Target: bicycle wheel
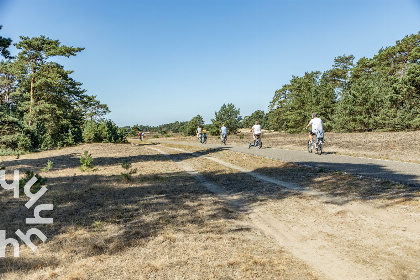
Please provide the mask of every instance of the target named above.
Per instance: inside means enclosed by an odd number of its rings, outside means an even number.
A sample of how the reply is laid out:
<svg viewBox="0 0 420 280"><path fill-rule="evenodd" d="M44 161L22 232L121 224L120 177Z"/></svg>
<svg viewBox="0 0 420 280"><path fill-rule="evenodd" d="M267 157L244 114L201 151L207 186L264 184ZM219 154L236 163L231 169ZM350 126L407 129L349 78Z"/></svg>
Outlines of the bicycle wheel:
<svg viewBox="0 0 420 280"><path fill-rule="evenodd" d="M320 140L318 143L317 154L320 155L322 154L322 143Z"/></svg>
<svg viewBox="0 0 420 280"><path fill-rule="evenodd" d="M262 142L263 141L259 140L259 145L258 146L260 150L262 147Z"/></svg>
<svg viewBox="0 0 420 280"><path fill-rule="evenodd" d="M313 146L309 140L308 141L308 145L307 146L309 154L310 153L312 153Z"/></svg>
<svg viewBox="0 0 420 280"><path fill-rule="evenodd" d="M248 141L248 146L249 150L251 146L251 142L249 141Z"/></svg>

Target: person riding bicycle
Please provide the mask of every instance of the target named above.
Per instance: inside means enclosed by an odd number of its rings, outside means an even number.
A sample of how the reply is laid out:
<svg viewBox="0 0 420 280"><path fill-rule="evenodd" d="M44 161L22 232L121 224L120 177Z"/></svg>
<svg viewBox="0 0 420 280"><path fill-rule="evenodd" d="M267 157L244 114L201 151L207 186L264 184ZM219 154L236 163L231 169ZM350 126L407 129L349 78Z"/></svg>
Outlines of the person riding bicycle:
<svg viewBox="0 0 420 280"><path fill-rule="evenodd" d="M253 132L253 136L254 144L255 145L256 140L261 136L262 130L261 125L257 122L259 121L255 121L255 125L252 127L251 132Z"/></svg>
<svg viewBox="0 0 420 280"><path fill-rule="evenodd" d="M314 143L313 139L313 135L314 135L318 138L323 138L324 136L323 123L321 118L317 117L317 113L312 113L312 118L311 120L306 127L307 130L310 127L308 126L312 126L312 128L310 132L309 133L309 139L312 145Z"/></svg>
<svg viewBox="0 0 420 280"><path fill-rule="evenodd" d="M225 124L222 124L222 127L220 129L220 135L222 142L225 142L227 139L227 127L226 129Z"/></svg>
<svg viewBox="0 0 420 280"><path fill-rule="evenodd" d="M201 129L200 125L198 125L196 132L198 139L201 140L202 138L202 127Z"/></svg>

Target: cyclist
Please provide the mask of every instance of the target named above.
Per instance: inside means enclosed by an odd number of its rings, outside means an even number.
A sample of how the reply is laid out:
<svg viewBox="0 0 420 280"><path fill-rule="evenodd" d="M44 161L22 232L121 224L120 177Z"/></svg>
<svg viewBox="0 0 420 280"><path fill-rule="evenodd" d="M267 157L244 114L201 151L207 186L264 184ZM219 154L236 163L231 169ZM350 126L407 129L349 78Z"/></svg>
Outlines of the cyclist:
<svg viewBox="0 0 420 280"><path fill-rule="evenodd" d="M254 144L255 145L256 140L261 136L262 130L261 126L258 121L255 121L255 125L252 127L251 132L253 132L253 136Z"/></svg>
<svg viewBox="0 0 420 280"><path fill-rule="evenodd" d="M197 136L199 141L201 142L202 136L202 129L199 124L196 131Z"/></svg>
<svg viewBox="0 0 420 280"><path fill-rule="evenodd" d="M220 129L220 133L221 141L225 143L227 139L227 127L226 129L225 124L222 124L222 127Z"/></svg>
<svg viewBox="0 0 420 280"><path fill-rule="evenodd" d="M312 118L311 120L306 127L307 130L310 127L308 126L312 126L312 128L310 132L309 133L309 139L312 145L314 143L313 139L313 135L317 136L315 137L323 138L324 136L323 123L321 118L317 117L317 113L312 113Z"/></svg>

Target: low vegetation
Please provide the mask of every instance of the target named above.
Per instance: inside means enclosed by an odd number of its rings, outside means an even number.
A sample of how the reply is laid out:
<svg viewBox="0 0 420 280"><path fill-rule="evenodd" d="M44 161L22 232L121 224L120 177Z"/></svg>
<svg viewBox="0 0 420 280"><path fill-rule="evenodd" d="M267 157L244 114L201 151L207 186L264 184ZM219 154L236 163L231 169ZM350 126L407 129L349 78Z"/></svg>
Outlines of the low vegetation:
<svg viewBox="0 0 420 280"><path fill-rule="evenodd" d="M38 174L34 174L34 171L30 170L26 170L23 178L19 180L19 193L20 195L24 195L24 189L28 182L34 177L36 178L36 182L34 182L30 188L30 192L32 193L36 193L40 190L42 186L46 184L47 180L48 179L44 178Z"/></svg>
<svg viewBox="0 0 420 280"><path fill-rule="evenodd" d="M83 172L92 170L94 167L92 164L93 158L91 154L87 151L84 151L84 152L80 159L80 163L83 164L78 168Z"/></svg>
<svg viewBox="0 0 420 280"><path fill-rule="evenodd" d="M131 182L132 180L132 175L136 173L137 173L137 168L132 169L132 163L127 160L121 164L122 168L126 170L126 171L121 173L121 177L124 182Z"/></svg>
<svg viewBox="0 0 420 280"><path fill-rule="evenodd" d="M7 171L19 168L23 165L38 166L47 158L54 159L54 170L48 172L48 191L42 198L43 203L54 202L54 224L38 227L48 238L47 243L37 242L38 250L35 254L22 244L20 259L11 257L11 250L7 251L8 257L0 261L0 279L113 279L122 277L139 279L200 278L206 279L237 278L247 279L258 278L316 279L315 275L307 265L280 248L242 221L240 213L236 213L177 166L175 162L144 146L101 144L91 144L83 146L26 155L24 159L17 160L10 156L2 158L8 166ZM25 202L19 200L3 209L2 227L11 233L20 228L24 230L23 225L17 225L12 221L25 214L19 204ZM74 155L82 153L86 149L95 155L97 171L88 175L78 169L78 159ZM138 175L131 178L130 185L118 180L122 169L137 169ZM0 192L0 202L14 201L8 192Z"/></svg>
<svg viewBox="0 0 420 280"><path fill-rule="evenodd" d="M42 167L41 171L46 172L50 171L53 165L53 162L50 160L48 160L47 164L43 169Z"/></svg>

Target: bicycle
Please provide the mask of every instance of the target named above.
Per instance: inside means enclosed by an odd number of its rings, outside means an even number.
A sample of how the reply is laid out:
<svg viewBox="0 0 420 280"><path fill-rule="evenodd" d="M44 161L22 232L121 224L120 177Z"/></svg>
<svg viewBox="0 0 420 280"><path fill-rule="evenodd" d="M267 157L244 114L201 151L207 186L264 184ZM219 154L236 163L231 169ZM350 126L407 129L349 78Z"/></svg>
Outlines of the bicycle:
<svg viewBox="0 0 420 280"><path fill-rule="evenodd" d="M315 149L317 154L320 155L322 154L323 150L323 144L324 140L323 137L316 137L316 139L315 143L314 143L309 140L308 141L308 146L307 146L309 154L310 153L312 153L313 149Z"/></svg>
<svg viewBox="0 0 420 280"><path fill-rule="evenodd" d="M207 134L205 133L203 133L202 139L201 143L206 144L207 142Z"/></svg>
<svg viewBox="0 0 420 280"><path fill-rule="evenodd" d="M256 147L258 147L260 150L262 147L262 142L261 137L260 135L256 135L257 140L256 138L255 142L254 140L252 145L251 141L248 141L248 148L251 148L251 146Z"/></svg>

